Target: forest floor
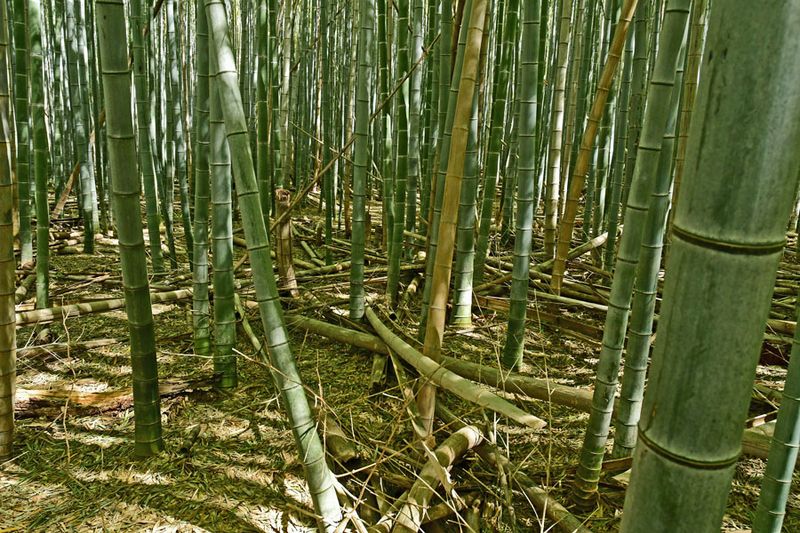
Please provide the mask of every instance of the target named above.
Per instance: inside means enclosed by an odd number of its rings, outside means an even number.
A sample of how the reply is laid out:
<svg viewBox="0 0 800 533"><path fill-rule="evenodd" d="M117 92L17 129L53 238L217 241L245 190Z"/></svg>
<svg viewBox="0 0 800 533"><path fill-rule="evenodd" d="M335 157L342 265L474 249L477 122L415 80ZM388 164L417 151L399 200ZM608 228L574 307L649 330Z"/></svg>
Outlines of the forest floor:
<svg viewBox="0 0 800 533"><path fill-rule="evenodd" d="M128 405L98 412L64 401L31 406L18 414L16 457L0 466L0 531L313 531L312 508L291 432L267 367L239 327L237 345L240 387L226 393L201 382L212 374L212 360L193 354L190 300L178 302L154 305L160 378L176 380L200 380L194 387L161 399L166 450L156 458L138 459L133 456L133 409ZM385 492L396 495L413 480L426 459L415 450L413 435L397 384L390 376L385 391L370 393L372 354L291 327L291 346L310 396L334 417L359 450L363 466L377 464ZM48 342L75 342L93 339L116 339L121 342L93 349L31 356L21 355L17 363L19 389L57 389L82 392L117 391L131 385L126 317L122 310L73 318L49 325ZM540 431L520 428L441 392L440 398L462 417L495 434L497 443L518 467L569 508L569 494L588 415L563 406L508 394L515 404L549 423ZM534 319L528 328L523 373L571 386L591 388L600 343L588 337L565 335ZM498 475L470 454L453 473L457 493L480 496L484 531L547 531L550 527L519 491L505 491ZM100 245L96 255L55 254L52 258L52 305L121 296L121 289L107 280L119 280L118 255L113 247ZM446 333L444 351L452 356L496 366L505 335L506 316L484 309L471 328ZM754 511L765 461L743 456L738 466L724 522L724 531L748 529ZM590 515L573 511L593 532L617 531L627 483L624 475L602 479L600 504ZM302 314L330 322L334 306L346 309L347 276L347 272L300 283L301 293L311 292L329 308L305 306ZM407 339L414 336L420 303L414 299L391 327ZM758 381L780 390L785 370L782 366L759 366ZM790 498L785 531L800 531L800 495L796 489ZM604 314L598 310L569 308L568 316L601 328ZM18 347L35 344L43 326L18 329ZM447 531L467 530L452 514L443 527ZM245 301L250 297L246 273L237 279L246 285L238 292ZM261 326L256 311L249 311L249 321L260 336ZM383 283L366 285L375 296L383 294ZM440 442L450 430L437 425ZM295 257L306 258L298 246ZM189 280L174 285L190 287ZM385 312L378 313L390 324Z"/></svg>

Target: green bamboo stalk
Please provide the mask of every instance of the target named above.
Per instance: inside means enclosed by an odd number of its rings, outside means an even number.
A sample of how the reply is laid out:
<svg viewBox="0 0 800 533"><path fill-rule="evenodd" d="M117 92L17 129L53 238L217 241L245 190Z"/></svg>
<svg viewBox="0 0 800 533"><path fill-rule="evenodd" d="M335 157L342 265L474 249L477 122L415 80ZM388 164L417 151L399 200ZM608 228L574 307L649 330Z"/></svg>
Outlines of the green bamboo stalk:
<svg viewBox="0 0 800 533"><path fill-rule="evenodd" d="M573 496L580 505L590 506L596 492L613 410L613 401L617 388L619 368L629 316L633 287L643 231L663 138L671 113L670 103L680 51L684 38L689 9L690 0L668 0L666 14L658 48L658 56L648 91L644 114L643 126L629 200L626 210L626 227L623 234L613 276L612 287L595 381L592 410L583 443ZM568 237L572 233L571 229L561 234ZM554 268L560 266L557 258Z"/></svg>
<svg viewBox="0 0 800 533"><path fill-rule="evenodd" d="M83 0L67 1L66 4L68 24L70 19L69 15L74 13L72 31L74 35L70 52L73 57L71 63L73 70L70 74L70 91L71 105L74 119L73 124L77 154L76 160L79 165L80 200L79 205L83 217L84 231L84 253L94 253L94 235L99 219L96 183L88 139L89 121L89 84L84 7Z"/></svg>
<svg viewBox="0 0 800 533"><path fill-rule="evenodd" d="M166 40L164 36L165 17L156 17L153 22L158 22L157 29L154 33L154 45L155 51L150 66L152 70L152 77L156 80L151 97L155 106L151 115L154 122L151 143L151 147L157 147L159 153L158 162L158 173L160 202L169 252L171 269L176 269L178 265L176 245L174 231L174 209L175 152L174 129L171 124L172 118L171 90L169 80L169 73L164 73L162 68L156 68L156 65L168 65L167 55L165 50Z"/></svg>
<svg viewBox="0 0 800 533"><path fill-rule="evenodd" d="M425 280L418 332L418 340L423 341L425 337L433 284L433 274L439 239L439 231L452 135L452 130L458 98L461 75L467 39L468 24L461 24L458 36L458 44L453 64L452 53L440 56L440 69L450 78L447 108L444 130L442 135L436 179L432 221L428 231L429 239L426 261ZM464 11L471 12L473 0L465 0ZM449 46L443 46L443 49L451 50ZM452 76L449 75L452 66Z"/></svg>
<svg viewBox="0 0 800 533"><path fill-rule="evenodd" d="M263 213L268 217L271 204L272 188L270 166L269 141L269 122L270 116L268 104L268 86L269 82L268 65L268 17L267 0L257 0L258 4L257 15L257 45L258 51L256 77L256 167ZM320 46L324 47L326 41L323 37L320 41ZM265 220L265 224L269 221Z"/></svg>
<svg viewBox="0 0 800 533"><path fill-rule="evenodd" d="M544 251L548 258L554 256L558 218L559 181L561 163L565 92L568 63L568 52L570 28L570 22L573 4L572 0L562 0L560 9L561 11L558 36L558 43L554 68L553 100L551 109L550 138L544 209L545 209L544 236Z"/></svg>
<svg viewBox="0 0 800 533"><path fill-rule="evenodd" d="M20 253L20 263L25 266L33 261L33 243L31 226L30 157L30 120L28 92L28 65L27 38L25 18L26 0L14 0L14 50L15 54L14 95L16 130L16 166L15 170L18 186L18 197Z"/></svg>
<svg viewBox="0 0 800 533"><path fill-rule="evenodd" d="M540 15L540 2L530 1L524 3L522 29L522 50L520 60L521 92L519 96L519 115L520 119L519 132L519 182L517 201L517 215L514 248L514 263L507 334L501 361L506 368L515 368L521 364L523 355L530 263L530 253L532 245L537 173L535 136L536 130L538 97L537 92Z"/></svg>
<svg viewBox="0 0 800 533"><path fill-rule="evenodd" d="M204 8L197 4L195 22L197 26L195 59L196 63L195 106L193 120L195 124L194 178L195 198L193 284L193 305L192 310L195 354L208 355L211 351L211 343L209 322L210 314L208 283L208 225L210 192L209 149L210 138L209 127L209 51L207 22Z"/></svg>
<svg viewBox="0 0 800 533"><path fill-rule="evenodd" d="M47 40L50 44L51 51L50 86L54 89L50 92L51 98L50 104L52 117L52 123L57 124L62 127L51 128L50 132L52 139L52 172L56 179L56 197L59 197L67 180L67 172L65 168L63 148L65 144L62 129L64 123L64 107L66 87L64 85L65 77L62 60L64 51L63 30L63 18L64 8L63 1L51 0L49 12L48 21L48 35Z"/></svg>
<svg viewBox="0 0 800 533"><path fill-rule="evenodd" d="M281 57L282 63L280 77L280 119L281 171L279 179L275 185L276 189L290 187L291 181L292 159L291 154L293 148L290 132L290 88L292 56L292 21L294 13L290 3L282 2L282 42Z"/></svg>
<svg viewBox="0 0 800 533"><path fill-rule="evenodd" d="M372 0L360 0L359 17L357 89L356 97L353 187L353 206L351 232L350 305L350 319L360 320L364 317L365 303L364 278L364 253L366 233L366 188L367 168L370 161L369 152L370 90L373 61L373 37L375 22L375 7Z"/></svg>
<svg viewBox="0 0 800 533"><path fill-rule="evenodd" d="M140 210L140 181L138 170L132 110L131 82L123 0L97 0L95 6L96 28L100 53L100 63L106 107L106 132L110 166L111 190L120 247L120 257L131 345L135 427L135 454L142 456L154 455L163 449L155 338Z"/></svg>
<svg viewBox="0 0 800 533"><path fill-rule="evenodd" d="M418 233L426 235L429 222L435 171L436 153L439 127L438 114L439 91L441 87L438 79L440 72L438 64L434 61L430 61L426 63L425 84L425 96L423 100L423 115L421 161L422 168L421 173L419 223ZM438 35L436 10L438 2L428 1L427 14L428 23L423 30L427 30L427 42L432 42ZM430 52L435 58L442 41L438 40L432 47Z"/></svg>
<svg viewBox="0 0 800 533"><path fill-rule="evenodd" d="M650 48L647 36L647 24L650 13L650 6L649 2L643 2L642 8L637 10L634 26L634 55L632 63L630 108L628 119L628 127L626 135L626 158L621 205L627 205L632 177L635 167L638 143L641 129L647 80L647 67ZM623 218L625 213L624 208L622 212ZM620 222L624 222L624 217Z"/></svg>
<svg viewBox="0 0 800 533"><path fill-rule="evenodd" d="M221 374L219 386L224 389L235 387L238 383L237 364L233 349L236 341L235 296L233 262L232 184L231 157L223 120L222 105L219 100L219 82L218 75L214 74L210 84L209 115L210 141L209 162L211 177L213 279L214 295L214 370ZM209 64L211 73L217 73L217 58L211 49Z"/></svg>
<svg viewBox="0 0 800 533"><path fill-rule="evenodd" d="M752 526L753 533L780 533L785 516L785 510L790 492L792 477L800 445L800 431L798 425L800 418L800 328L796 328L777 421L772 439L765 473L762 481L760 494ZM800 319L800 315L796 315L796 319Z"/></svg>
<svg viewBox="0 0 800 533"><path fill-rule="evenodd" d="M94 16L93 3L80 0L81 4L85 9L86 16L78 20L85 22L78 25L80 42L86 44L81 47L86 49L87 61L87 80L86 85L88 89L89 117L88 123L96 133L93 158L96 192L94 196L97 206L94 210L94 226L100 228L101 233L107 231L109 222L113 220L113 213L108 207L108 177L105 170L106 166L105 156L106 150L104 136L99 134L97 126L101 112L104 106L102 95L102 81L100 76L97 72L95 32L93 22Z"/></svg>
<svg viewBox="0 0 800 533"><path fill-rule="evenodd" d="M406 214L406 205L410 200L408 184L409 136L408 111L409 107L407 103L409 82L405 81L397 95L396 108L397 123L396 166L394 177L394 186L395 192L391 252L387 277L387 285L386 294L392 308L398 304L398 296L401 258L405 255L403 251L404 234ZM407 74L409 65L408 30L410 0L397 0L397 56L395 77L400 80Z"/></svg>
<svg viewBox="0 0 800 533"><path fill-rule="evenodd" d="M281 393L293 432L316 511L327 531L334 531L342 517L334 486L334 479L325 461L325 455L294 359L289 346L270 256L268 235L261 208L238 85L238 78L227 32L227 23L224 5L220 0L206 0L205 5L213 48L212 56L216 55L218 67L212 74L216 80L225 123L225 129L231 153L238 203L240 207L260 311L267 341L268 353L276 386Z"/></svg>
<svg viewBox="0 0 800 533"><path fill-rule="evenodd" d="M136 104L137 136L139 161L142 177L146 208L146 220L148 232L148 240L152 267L154 272L164 272L164 265L161 247L160 218L156 185L155 168L149 134L150 120L149 85L147 66L148 56L143 34L145 23L148 19L149 7L141 0L131 0L130 8L132 12L131 25L133 56L134 82L136 91Z"/></svg>
<svg viewBox="0 0 800 533"><path fill-rule="evenodd" d="M628 109L631 86L634 40L635 32L628 32L623 60L623 69L620 93L620 100L617 107L617 116L615 120L615 139L613 159L612 163L611 190L609 202L608 219L606 228L609 238L605 247L602 265L607 270L613 270L614 261L616 253L616 235L619 224L619 213L622 196L625 156L625 148L628 130L627 125ZM638 6L641 10L644 2Z"/></svg>
<svg viewBox="0 0 800 533"><path fill-rule="evenodd" d="M603 69L598 81L593 104L588 115L580 147L569 185L569 189L559 230L558 247L556 251L551 288L558 295L566 266L566 257L568 253L578 209L578 204L592 155L598 127L603 116L613 81L616 75L625 42L625 38L638 0L626 0L621 12ZM674 65L669 75L674 76ZM593 190L589 189L586 196L592 194ZM661 135L657 133L659 142Z"/></svg>
<svg viewBox="0 0 800 533"><path fill-rule="evenodd" d="M478 65L485 23L487 4L486 0L473 0L468 19L465 51L458 89L458 97L453 121L452 138L449 151L441 218L438 230L438 243L433 270L431 298L428 313L423 354L437 362L441 359L441 348L444 331L446 310L454 249L459 199L465 160L464 155L468 139L473 98L476 88ZM425 384L419 390L417 400L422 421L429 436L432 428L436 389L432 384Z"/></svg>
<svg viewBox="0 0 800 533"><path fill-rule="evenodd" d="M492 222L492 208L495 198L497 183L501 176L500 156L506 131L505 122L510 75L511 53L516 38L517 24L504 24L506 18L502 17L504 0L499 0L497 10L497 44L495 54L499 59L499 63L495 68L489 144L487 149L480 223L474 262L474 282L479 285L484 281L485 267L489 244L489 235ZM518 11L518 0L508 0L508 19L513 20Z"/></svg>
<svg viewBox="0 0 800 533"><path fill-rule="evenodd" d="M176 37L175 9L176 0L167 0L166 7L167 35L167 46L169 66L169 81L172 105L168 111L171 115L172 125L174 132L174 164L175 176L178 182L184 236L190 267L193 263L193 254L194 250L190 209L186 154L183 120L183 108L180 71L178 56L179 41Z"/></svg>
<svg viewBox="0 0 800 533"><path fill-rule="evenodd" d="M785 147L800 146L800 94L795 87L800 75L800 33L800 3L780 3L763 10L752 10L749 1L712 2L704 64L705 73L700 81L695 108L713 112L696 114L691 126L680 205L675 216L658 331L631 477L621 523L622 533L676 531L675 518L680 517L679 529L698 533L719 532L742 443L742 430L747 414L777 270L785 245L785 230L800 165L800 152ZM669 32L666 16L661 34Z"/></svg>
<svg viewBox="0 0 800 533"><path fill-rule="evenodd" d="M424 69L416 68L411 72L408 90L408 129L407 194L405 224L405 229L412 232L416 230L417 206L417 191L422 188L420 184L421 176L421 141L420 136L422 104L422 81ZM409 11L411 37L409 55L406 60L415 65L422 56L423 50L423 37L422 33L423 13L423 0L410 0ZM413 248L407 247L405 256L410 257ZM398 31L404 31L402 25Z"/></svg>
<svg viewBox="0 0 800 533"><path fill-rule="evenodd" d="M272 156L272 179L273 189L282 185L282 156L281 147L282 123L280 119L279 96L281 90L279 73L278 30L279 13L277 0L269 0L269 31L270 99L269 105L270 117L270 148ZM273 194L271 209L274 211L274 196Z"/></svg>
<svg viewBox="0 0 800 533"><path fill-rule="evenodd" d="M380 131L381 135L380 141L381 155L379 170L382 181L382 194L383 238L388 254L391 255L393 238L394 216L393 173L393 145L391 111L391 105L386 105L381 111ZM377 20L378 74L379 80L378 97L381 102L387 101L389 94L389 77L391 70L389 63L390 52L389 48L390 44L387 40L387 27L389 23L386 3L378 1L377 6Z"/></svg>
<svg viewBox="0 0 800 533"><path fill-rule="evenodd" d="M706 30L706 14L707 0L694 0L692 8L690 31L687 61L687 73L683 83L680 121L678 135L678 143L675 155L675 173L673 190L673 207L670 211L668 223L669 228L678 201L685 160L685 156L688 138L688 133L696 92L699 71Z"/></svg>
<svg viewBox="0 0 800 533"><path fill-rule="evenodd" d="M623 378L617 414L615 421L614 456L619 457L631 455L637 440L636 427L639 420L644 390L658 287L658 282L666 224L666 218L670 205L670 192L673 177L672 164L680 96L680 91L673 89L669 105L671 113L663 139L649 205L644 224L638 262L635 277L635 284ZM676 86L681 84L683 76L683 52L676 76Z"/></svg>
<svg viewBox="0 0 800 533"><path fill-rule="evenodd" d="M330 50L327 44L328 39L334 42L335 29L329 22L329 12L332 8L330 4L323 1L322 4L320 26L328 35L321 35L321 45L320 56L324 64L322 76L322 99L321 108L323 123L323 136L324 142L322 153L321 165L325 165L328 160L328 147L332 145L335 139L334 134L333 98L334 92L334 72L333 59L335 52ZM325 262L328 266L334 262L331 246L333 242L333 223L335 203L335 177L333 172L327 172L323 178L323 191L325 206ZM378 20L380 37L380 28L385 28L385 22L379 14ZM387 182L387 177L385 173L386 164L381 172L385 185ZM384 234L391 225L387 222L384 226ZM381 84L386 83L384 79L386 74L382 72ZM386 201L387 192L384 188L384 201ZM379 11L383 4L379 2ZM387 195L391 198L391 193ZM385 207L383 212L387 212Z"/></svg>
<svg viewBox="0 0 800 533"><path fill-rule="evenodd" d="M451 315L451 322L454 327L472 327L473 262L475 250L475 223L476 215L475 211L477 190L478 158L478 95L476 90L471 113L468 139L465 154L464 173L460 195L456 236L456 257L454 267L453 309Z"/></svg>
<svg viewBox="0 0 800 533"><path fill-rule="evenodd" d="M36 308L49 308L49 214L48 195L48 141L45 121L43 59L42 53L40 0L27 0L27 22L30 76L29 74L34 172L35 177L36 223Z"/></svg>
<svg viewBox="0 0 800 533"><path fill-rule="evenodd" d="M9 22L6 2L1 2L0 7L0 460L5 460L12 456L12 450L14 435L14 405L16 373L15 296L15 264L13 234L14 197L13 191L14 185L11 163L13 138L11 110L9 48Z"/></svg>

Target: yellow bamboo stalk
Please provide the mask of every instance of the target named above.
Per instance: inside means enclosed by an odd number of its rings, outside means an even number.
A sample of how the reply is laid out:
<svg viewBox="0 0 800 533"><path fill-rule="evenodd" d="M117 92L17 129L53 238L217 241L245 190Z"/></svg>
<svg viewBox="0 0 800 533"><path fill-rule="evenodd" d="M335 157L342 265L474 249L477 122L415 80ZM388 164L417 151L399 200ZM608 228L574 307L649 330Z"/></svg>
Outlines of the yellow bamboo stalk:
<svg viewBox="0 0 800 533"><path fill-rule="evenodd" d="M438 235L438 245L433 269L431 297L427 320L423 351L424 355L438 362L441 358L441 348L444 331L446 310L451 274L461 186L464 171L466 146L468 140L473 98L476 86L480 54L483 38L487 4L487 0L474 0L469 18L469 22L465 52L454 118L445 184L443 205ZM417 398L420 413L427 432L427 437L431 435L434 412L436 389L432 383L427 383L420 388Z"/></svg>
<svg viewBox="0 0 800 533"><path fill-rule="evenodd" d="M607 59L598 84L595 99L587 119L587 123L573 172L564 212L559 228L559 235L551 284L551 290L559 295L564 272L579 202L591 159L591 154L613 80L617 72L627 33L637 5L637 0L626 0L621 12L609 50Z"/></svg>

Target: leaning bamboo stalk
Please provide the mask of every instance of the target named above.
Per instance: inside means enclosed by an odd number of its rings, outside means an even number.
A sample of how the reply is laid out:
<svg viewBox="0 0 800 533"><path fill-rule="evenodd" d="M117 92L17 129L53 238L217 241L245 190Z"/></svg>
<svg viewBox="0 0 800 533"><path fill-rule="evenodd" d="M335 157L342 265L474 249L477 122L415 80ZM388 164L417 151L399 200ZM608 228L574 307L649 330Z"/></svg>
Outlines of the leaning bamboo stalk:
<svg viewBox="0 0 800 533"><path fill-rule="evenodd" d="M560 225L551 287L554 293L559 294L564 272L579 201L590 162L599 124L603 114L613 80L616 74L627 33L637 4L637 0L626 0L621 12L611 44L606 62L597 87L595 99L587 119L587 123L574 169L562 219Z"/></svg>
<svg viewBox="0 0 800 533"><path fill-rule="evenodd" d="M367 308L366 317L379 336L389 347L433 384L437 385L463 399L494 411L515 421L520 424L536 429L540 429L546 426L546 422L520 409L509 402L448 370L438 363L416 350L394 334L385 326L371 309Z"/></svg>
<svg viewBox="0 0 800 533"><path fill-rule="evenodd" d="M262 354L274 368L273 379L281 394L316 512L322 528L331 532L336 530L343 517L335 490L335 480L325 460L325 454L295 360L290 348L269 251L270 245L261 204L249 142L249 138L239 86L239 79L230 40L224 2L217 0L205 0L204 4L209 25L212 54L216 55L218 68L212 73L218 82L227 138L230 149L237 196L242 217L261 318L266 338L267 354Z"/></svg>

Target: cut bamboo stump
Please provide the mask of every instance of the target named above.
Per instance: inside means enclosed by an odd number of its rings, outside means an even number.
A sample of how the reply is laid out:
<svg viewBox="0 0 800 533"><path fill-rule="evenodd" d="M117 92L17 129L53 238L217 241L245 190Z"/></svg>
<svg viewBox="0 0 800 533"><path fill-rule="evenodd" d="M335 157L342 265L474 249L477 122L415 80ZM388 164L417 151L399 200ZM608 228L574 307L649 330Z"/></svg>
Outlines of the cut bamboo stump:
<svg viewBox="0 0 800 533"><path fill-rule="evenodd" d="M535 484L520 468L516 466L494 445L485 440L474 449L479 457L492 467L502 471L517 483L537 510L552 520L558 530L569 533L592 533L589 529L563 506L555 500L543 489ZM436 415L448 425L461 428L474 426L467 426L445 407L438 403L436 407Z"/></svg>

